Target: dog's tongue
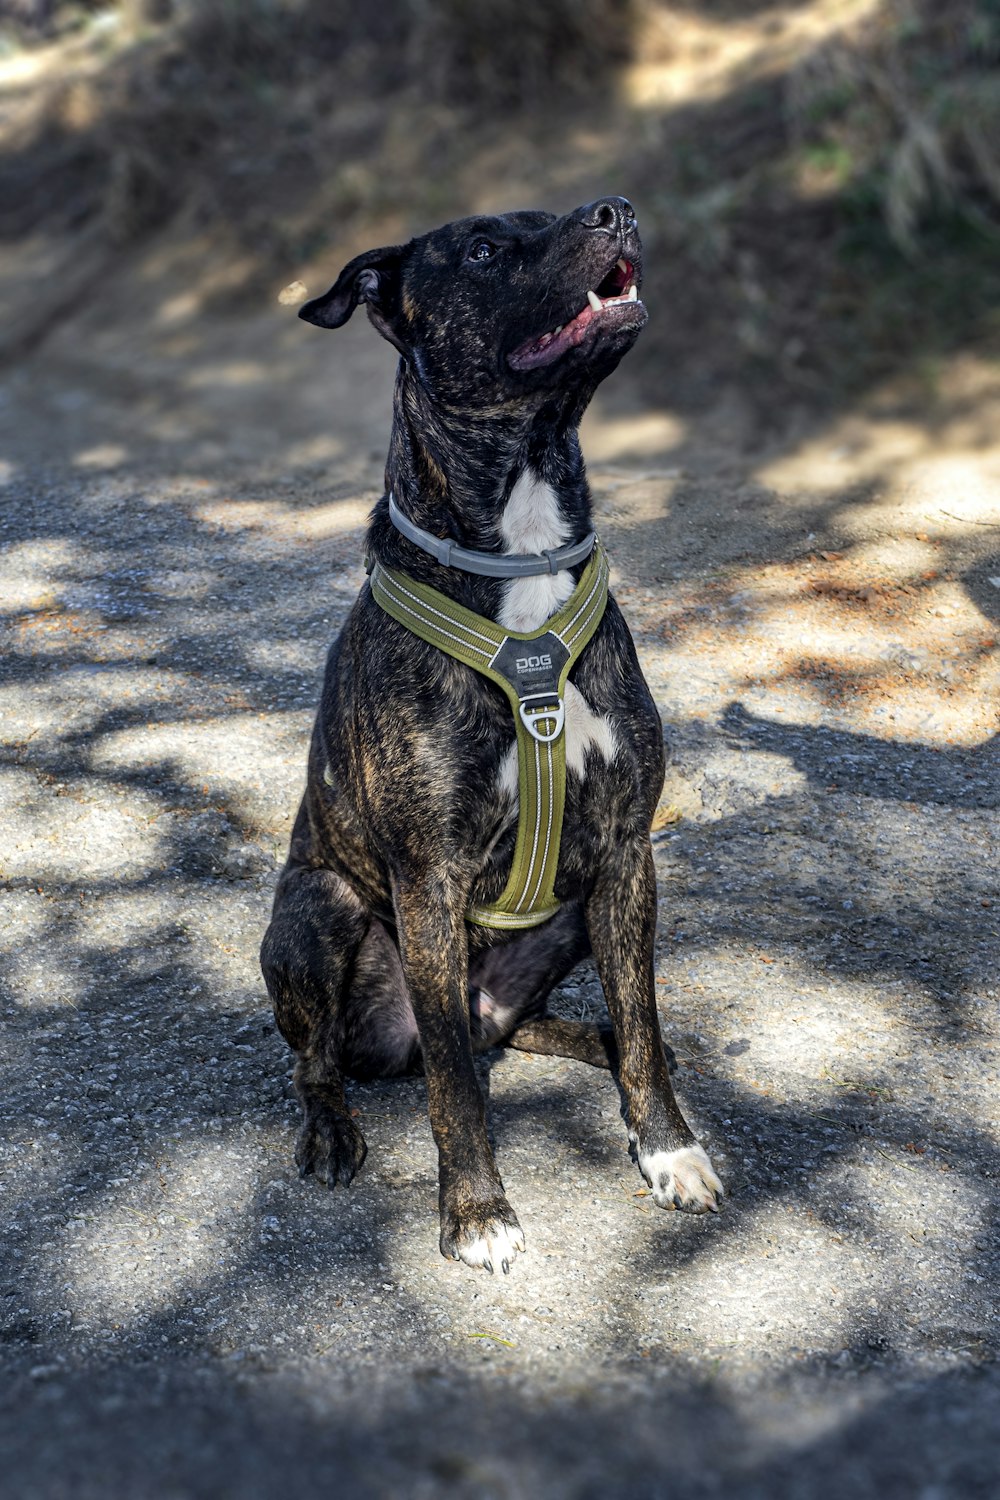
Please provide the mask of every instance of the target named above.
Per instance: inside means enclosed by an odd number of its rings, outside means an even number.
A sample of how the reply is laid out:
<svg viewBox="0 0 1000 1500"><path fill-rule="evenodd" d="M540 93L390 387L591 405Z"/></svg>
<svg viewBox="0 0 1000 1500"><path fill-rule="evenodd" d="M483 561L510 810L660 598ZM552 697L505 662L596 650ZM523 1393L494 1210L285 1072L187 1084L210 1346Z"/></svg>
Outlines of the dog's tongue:
<svg viewBox="0 0 1000 1500"><path fill-rule="evenodd" d="M594 309L588 304L572 321L563 326L559 332L546 333L535 339L528 341L510 354L507 360L514 370L528 370L546 365L557 359L570 348L581 342L588 326L596 315Z"/></svg>

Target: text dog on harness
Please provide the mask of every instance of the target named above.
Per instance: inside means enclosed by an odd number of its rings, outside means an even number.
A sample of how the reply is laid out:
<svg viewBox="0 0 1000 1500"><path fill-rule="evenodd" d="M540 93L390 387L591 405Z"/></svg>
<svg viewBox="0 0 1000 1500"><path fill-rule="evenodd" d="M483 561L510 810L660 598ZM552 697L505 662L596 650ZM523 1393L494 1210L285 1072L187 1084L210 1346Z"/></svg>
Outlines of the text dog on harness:
<svg viewBox="0 0 1000 1500"><path fill-rule="evenodd" d="M525 1241L491 1152L473 1055L496 1044L571 1057L617 1071L632 1150L659 1206L715 1211L723 1188L675 1101L657 1018L654 983L655 883L649 831L664 777L662 731L629 632L608 589L608 562L594 535L577 427L593 392L633 343L648 315L639 297L642 253L635 215L627 200L609 196L559 217L532 211L458 221L403 245L374 250L349 262L330 291L299 311L318 327L339 328L362 301L375 328L400 351L384 497L374 509L368 540L369 578L331 651L309 755L308 779L262 949L262 966L280 1030L297 1055L295 1082L303 1113L295 1160L329 1186L350 1181L364 1160L366 1145L345 1101L344 1077L371 1078L424 1070L439 1165L442 1252L473 1266L506 1271ZM595 957L612 1022L611 1029L545 1016L548 993L589 952Z"/></svg>

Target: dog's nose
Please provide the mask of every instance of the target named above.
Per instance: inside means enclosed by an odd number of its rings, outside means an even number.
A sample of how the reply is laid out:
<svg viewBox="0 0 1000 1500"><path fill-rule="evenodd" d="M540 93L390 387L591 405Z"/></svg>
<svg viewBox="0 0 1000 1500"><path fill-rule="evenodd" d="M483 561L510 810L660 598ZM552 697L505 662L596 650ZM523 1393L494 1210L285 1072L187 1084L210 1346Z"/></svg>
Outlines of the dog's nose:
<svg viewBox="0 0 1000 1500"><path fill-rule="evenodd" d="M623 237L636 227L637 221L634 209L627 199L620 197L606 197L577 209L575 216L585 227Z"/></svg>

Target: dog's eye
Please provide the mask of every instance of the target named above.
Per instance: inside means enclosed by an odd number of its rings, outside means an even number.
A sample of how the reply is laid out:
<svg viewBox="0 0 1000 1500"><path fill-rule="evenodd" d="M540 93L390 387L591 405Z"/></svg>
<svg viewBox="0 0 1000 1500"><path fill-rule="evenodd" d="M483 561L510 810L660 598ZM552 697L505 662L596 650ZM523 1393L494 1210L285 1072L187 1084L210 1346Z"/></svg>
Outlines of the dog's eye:
<svg viewBox="0 0 1000 1500"><path fill-rule="evenodd" d="M474 242L469 250L467 258L471 261L481 262L490 259L496 252L497 247L490 241L483 239Z"/></svg>

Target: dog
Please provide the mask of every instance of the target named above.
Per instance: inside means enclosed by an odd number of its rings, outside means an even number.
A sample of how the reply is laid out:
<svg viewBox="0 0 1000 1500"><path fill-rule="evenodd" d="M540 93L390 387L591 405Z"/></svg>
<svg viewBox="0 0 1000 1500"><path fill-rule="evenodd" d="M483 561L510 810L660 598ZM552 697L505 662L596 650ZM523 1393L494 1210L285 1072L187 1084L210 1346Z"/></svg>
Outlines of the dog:
<svg viewBox="0 0 1000 1500"><path fill-rule="evenodd" d="M611 595L558 693L550 650L530 646L577 594L597 559L590 529L591 501L576 429L594 392L634 343L648 316L641 298L642 251L635 212L625 198L605 197L559 217L534 210L460 220L401 245L376 249L350 260L328 292L298 310L315 327L338 329L363 302L372 325L400 353L385 485L367 536L370 577L330 653L309 754L307 782L260 956L278 1027L297 1057L293 1076L303 1115L294 1155L301 1174L347 1186L363 1163L367 1147L345 1101L344 1081L423 1072L439 1161L440 1251L473 1267L507 1272L525 1243L492 1154L473 1056L497 1045L578 1059L616 1072L632 1153L659 1207L717 1212L723 1186L676 1104L654 998L654 941L657 900L649 829L665 776L662 728L626 625ZM526 926L491 925L512 870L525 795L518 737L534 752L510 705L542 749L563 740L562 821L549 910ZM427 598L437 620L478 618L480 635L509 632L520 671L543 673L540 728L520 687L517 696L390 614L379 580L395 580L399 600ZM595 958L613 1027L546 1017L550 990L590 953ZM503 571L533 558L528 577Z"/></svg>

